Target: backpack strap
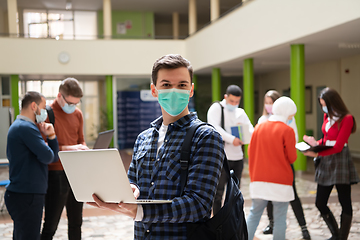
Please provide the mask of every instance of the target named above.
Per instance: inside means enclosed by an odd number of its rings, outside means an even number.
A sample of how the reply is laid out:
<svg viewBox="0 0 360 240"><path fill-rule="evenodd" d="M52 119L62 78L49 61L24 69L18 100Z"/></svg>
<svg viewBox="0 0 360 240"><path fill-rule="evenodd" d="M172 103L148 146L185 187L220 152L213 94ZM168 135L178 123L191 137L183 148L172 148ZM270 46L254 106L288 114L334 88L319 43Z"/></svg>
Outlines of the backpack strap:
<svg viewBox="0 0 360 240"><path fill-rule="evenodd" d="M55 122L55 118L53 110L51 107L52 106L46 105L46 109L47 113L50 123L54 126Z"/></svg>
<svg viewBox="0 0 360 240"><path fill-rule="evenodd" d="M225 131L224 124L224 107L220 104L222 103L218 102L221 108L221 126Z"/></svg>
<svg viewBox="0 0 360 240"><path fill-rule="evenodd" d="M189 164L192 141L193 136L197 129L199 127L203 125L207 125L207 124L203 122L201 123L196 123L191 126L187 131L186 135L182 144L181 151L180 161L181 167L181 177L180 175L181 190L180 195L182 195L186 184L188 173L188 168Z"/></svg>
<svg viewBox="0 0 360 240"><path fill-rule="evenodd" d="M207 124L203 122L201 123L196 123L189 128L184 139L181 149L180 162L181 166L180 185L181 186L180 197L183 193L184 189L186 185L188 174L188 169L190 158L191 149L193 136L197 129L199 127L203 125L207 125ZM223 166L227 175L228 175L228 179L230 179L230 169L227 160L226 155L223 164Z"/></svg>

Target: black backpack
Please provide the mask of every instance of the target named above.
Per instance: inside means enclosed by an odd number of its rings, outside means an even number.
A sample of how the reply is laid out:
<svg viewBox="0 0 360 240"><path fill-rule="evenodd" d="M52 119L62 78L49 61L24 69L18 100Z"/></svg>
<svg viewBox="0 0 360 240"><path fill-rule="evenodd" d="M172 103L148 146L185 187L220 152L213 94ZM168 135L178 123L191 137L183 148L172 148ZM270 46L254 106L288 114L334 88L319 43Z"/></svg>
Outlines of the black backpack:
<svg viewBox="0 0 360 240"><path fill-rule="evenodd" d="M52 106L46 105L46 109L47 113L50 123L54 126L55 122L55 118L53 110L51 107Z"/></svg>
<svg viewBox="0 0 360 240"><path fill-rule="evenodd" d="M232 170L231 173L225 156L223 166L228 176L228 181L225 201L223 207L210 219L195 223L187 223L187 240L193 240L205 239L212 240L248 240L248 234L244 211L243 212L244 200L242 194L239 188L239 181ZM190 157L190 152L193 136L197 128L202 125L206 125L206 123L198 123L200 124L195 124L188 130L181 148L181 156L180 160L181 166L181 175L180 179L181 185L181 195L182 195L186 184L188 173L188 168Z"/></svg>

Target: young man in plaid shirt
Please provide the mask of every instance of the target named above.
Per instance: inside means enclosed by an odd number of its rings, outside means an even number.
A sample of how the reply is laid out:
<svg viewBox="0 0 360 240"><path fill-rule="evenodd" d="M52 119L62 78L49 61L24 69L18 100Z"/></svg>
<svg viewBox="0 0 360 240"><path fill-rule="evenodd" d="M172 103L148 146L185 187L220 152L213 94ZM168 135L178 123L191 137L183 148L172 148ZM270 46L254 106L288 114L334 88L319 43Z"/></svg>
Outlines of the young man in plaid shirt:
<svg viewBox="0 0 360 240"><path fill-rule="evenodd" d="M181 147L187 131L193 124L200 121L195 113L190 113L188 109L189 98L193 96L194 88L192 81L192 75L193 71L190 63L179 55L166 55L157 60L153 66L151 90L153 96L158 98L163 115L151 123L151 127L139 134L135 143L133 158L128 174L135 196L139 199L172 199L170 204L146 204L104 203L94 195L94 199L98 207L109 209L119 212L131 217L135 220L134 233L134 239L186 239L186 223L197 222L210 218L212 205L221 172L223 161L225 157L222 138L212 127L205 125L198 128L193 136L188 171L188 180L182 196L180 186L180 155Z"/></svg>

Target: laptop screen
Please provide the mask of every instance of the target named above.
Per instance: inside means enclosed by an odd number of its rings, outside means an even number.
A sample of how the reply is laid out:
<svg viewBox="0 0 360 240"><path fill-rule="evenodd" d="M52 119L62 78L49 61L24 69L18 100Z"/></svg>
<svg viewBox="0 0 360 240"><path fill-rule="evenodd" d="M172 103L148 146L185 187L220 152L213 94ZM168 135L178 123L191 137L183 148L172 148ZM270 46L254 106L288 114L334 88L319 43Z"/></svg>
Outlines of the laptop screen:
<svg viewBox="0 0 360 240"><path fill-rule="evenodd" d="M99 133L95 143L93 147L93 149L106 149L108 148L110 144L114 133L114 129L110 130L102 132Z"/></svg>

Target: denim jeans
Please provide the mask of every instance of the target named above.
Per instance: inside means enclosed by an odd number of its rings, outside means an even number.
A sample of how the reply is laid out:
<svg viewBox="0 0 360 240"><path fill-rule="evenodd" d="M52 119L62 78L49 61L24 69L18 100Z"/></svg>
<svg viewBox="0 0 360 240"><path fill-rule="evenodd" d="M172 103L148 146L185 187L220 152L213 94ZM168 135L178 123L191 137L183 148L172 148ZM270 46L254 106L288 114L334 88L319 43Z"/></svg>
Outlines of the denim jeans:
<svg viewBox="0 0 360 240"><path fill-rule="evenodd" d="M64 171L49 171L48 184L48 188L47 193L45 199L45 215L43 228L41 236L41 240L51 240L56 232L59 222L64 206L66 206L67 215L68 221L68 240L81 240L81 234L82 216L83 202L77 202L74 196L67 179Z"/></svg>
<svg viewBox="0 0 360 240"><path fill-rule="evenodd" d="M273 240L285 240L286 228L286 221L287 213L289 202L277 202L273 201L274 226L273 235ZM248 237L249 240L252 240L254 236L257 227L264 210L267 205L268 201L261 199L252 199L252 205L250 209L250 213L247 219Z"/></svg>
<svg viewBox="0 0 360 240"><path fill-rule="evenodd" d="M290 202L290 204L292 208L296 218L298 222L300 227L305 226L306 226L306 222L303 210L301 201L299 197L298 196L295 183L295 175L293 165L292 163L291 165L294 177L292 187L293 185L294 195L295 199L294 200ZM269 219L273 221L273 208L272 203L273 202L269 201L267 207L267 212Z"/></svg>
<svg viewBox="0 0 360 240"><path fill-rule="evenodd" d="M13 240L28 240L30 239L35 240L40 240L40 231L43 209L45 194L33 194L19 193L8 191L6 191L4 197L7 209L14 223L13 230Z"/></svg>

